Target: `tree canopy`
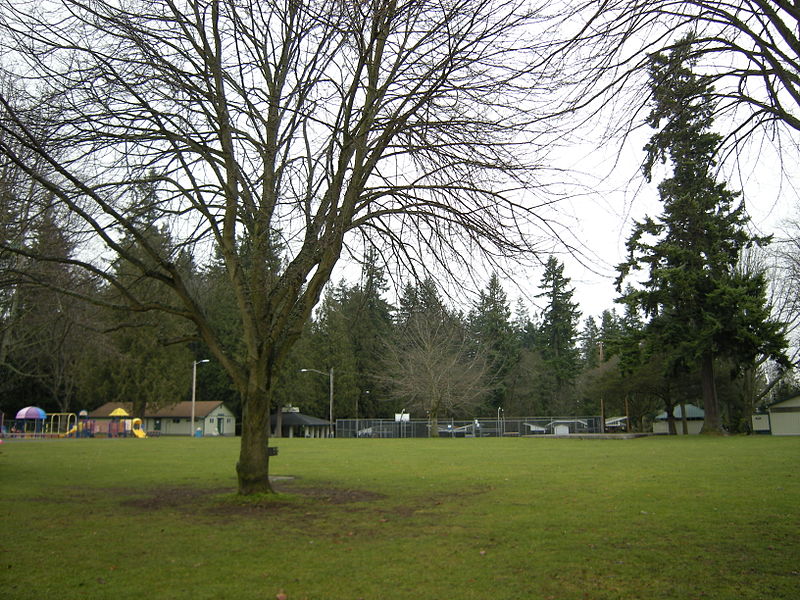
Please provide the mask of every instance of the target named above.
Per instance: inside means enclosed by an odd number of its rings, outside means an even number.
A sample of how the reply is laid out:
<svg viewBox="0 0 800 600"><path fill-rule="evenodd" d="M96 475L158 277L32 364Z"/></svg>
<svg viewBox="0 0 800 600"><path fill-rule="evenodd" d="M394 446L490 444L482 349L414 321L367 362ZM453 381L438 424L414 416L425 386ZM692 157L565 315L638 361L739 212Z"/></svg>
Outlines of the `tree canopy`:
<svg viewBox="0 0 800 600"><path fill-rule="evenodd" d="M520 191L534 187L539 137L548 130L537 125L536 93L549 88L532 37L538 12L526 3L504 0L411 1L367 2L270 0L265 2L206 0L110 2L2 0L0 34L5 79L13 84L0 92L0 154L47 195L44 200L75 220L77 230L92 234L67 260L119 294L114 306L140 312L160 311L187 319L240 393L243 411L242 446L237 468L241 493L269 491L267 441L274 377L301 333L346 245L355 251L366 234L375 247L415 271L436 262L446 271L472 262L477 251L491 260L525 256L533 250L543 220L535 203L520 200ZM181 270L178 259L183 249L190 249L198 261L216 254L232 296L241 336L234 345L209 315L204 299ZM158 298L141 296L110 267L119 258L169 291ZM139 215L180 233L167 248L148 239ZM6 243L2 249L35 257L35 250ZM135 192L144 185L150 192L144 197Z"/></svg>
<svg viewBox="0 0 800 600"><path fill-rule="evenodd" d="M641 267L648 275L640 289L629 290L622 298L625 303L641 309L649 319L644 340L664 355L673 372L701 366L706 428L717 431L722 429L714 383L713 366L715 357L724 356L743 363L752 362L761 352L783 361L784 341L780 324L771 320L765 297L765 281L762 274L737 272L738 261L747 246L767 241L752 236L745 229L747 218L736 194L714 179L714 156L720 136L712 131L714 105L710 81L693 73L690 40L667 53L654 55L651 60L651 83L653 103L647 122L656 130L646 148L645 175L650 180L656 163L669 161L673 173L658 185L664 212L656 219L649 217L636 225L627 243L629 259L620 265L619 285Z"/></svg>

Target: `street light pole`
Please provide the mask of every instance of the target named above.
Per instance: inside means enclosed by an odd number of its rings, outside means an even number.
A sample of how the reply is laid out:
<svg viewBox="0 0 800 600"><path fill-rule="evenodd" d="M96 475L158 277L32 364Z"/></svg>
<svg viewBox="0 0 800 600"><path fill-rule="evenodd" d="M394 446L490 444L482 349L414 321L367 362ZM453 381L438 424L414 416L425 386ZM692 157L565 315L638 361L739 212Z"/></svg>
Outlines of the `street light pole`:
<svg viewBox="0 0 800 600"><path fill-rule="evenodd" d="M334 404L334 369L331 367L329 375L329 410L331 426L331 432L335 438Z"/></svg>
<svg viewBox="0 0 800 600"><path fill-rule="evenodd" d="M300 369L300 372L312 372L329 376L329 418L332 433L335 433L334 414L334 370L332 366L328 374L324 372L316 369Z"/></svg>
<svg viewBox="0 0 800 600"><path fill-rule="evenodd" d="M504 411L502 407L498 406L497 415L497 429L498 437L502 437L505 432L505 424Z"/></svg>
<svg viewBox="0 0 800 600"><path fill-rule="evenodd" d="M193 361L192 388L191 415L190 431L189 432L190 437L194 435L195 410L196 394L196 368L198 364L206 363L209 362L209 359L204 359L199 361Z"/></svg>
<svg viewBox="0 0 800 600"><path fill-rule="evenodd" d="M355 437L358 438L359 436L359 419L358 400L358 396L357 394L355 405L355 425L356 425L355 429L356 433ZM370 394L370 390L365 390L363 395L367 396Z"/></svg>

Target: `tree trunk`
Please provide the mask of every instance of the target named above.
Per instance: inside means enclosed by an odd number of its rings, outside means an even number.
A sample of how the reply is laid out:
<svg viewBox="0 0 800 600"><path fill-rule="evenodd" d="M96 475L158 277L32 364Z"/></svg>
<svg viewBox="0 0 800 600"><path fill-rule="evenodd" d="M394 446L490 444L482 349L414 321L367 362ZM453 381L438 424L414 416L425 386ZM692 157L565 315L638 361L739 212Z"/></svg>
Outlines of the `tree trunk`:
<svg viewBox="0 0 800 600"><path fill-rule="evenodd" d="M626 394L624 400L625 405L626 427L626 432L630 433L632 430L632 426L630 417L629 404L629 396L630 395Z"/></svg>
<svg viewBox="0 0 800 600"><path fill-rule="evenodd" d="M702 430L703 433L721 433L723 432L714 378L713 355L709 352L703 356L701 367L701 376L704 406L704 424Z"/></svg>
<svg viewBox="0 0 800 600"><path fill-rule="evenodd" d="M429 415L429 437L431 438L435 437L439 437L438 428L438 417L436 413L432 412Z"/></svg>
<svg viewBox="0 0 800 600"><path fill-rule="evenodd" d="M242 495L247 495L273 492L269 479L269 457L268 453L270 406L270 395L265 386L258 384L260 377L251 374L247 390L243 398L243 412L242 433L239 460L236 466L238 478L238 492Z"/></svg>
<svg viewBox="0 0 800 600"><path fill-rule="evenodd" d="M669 435L677 435L676 424L675 426L674 409L674 405L668 404L666 412L667 413L668 431Z"/></svg>
<svg viewBox="0 0 800 600"><path fill-rule="evenodd" d="M600 413L601 411L600 420L600 434L606 434L605 423L606 417L604 400L601 395L600 402Z"/></svg>
<svg viewBox="0 0 800 600"><path fill-rule="evenodd" d="M689 435L688 426L688 422L686 410L686 404L685 400L680 401L681 413L682 431L683 435Z"/></svg>

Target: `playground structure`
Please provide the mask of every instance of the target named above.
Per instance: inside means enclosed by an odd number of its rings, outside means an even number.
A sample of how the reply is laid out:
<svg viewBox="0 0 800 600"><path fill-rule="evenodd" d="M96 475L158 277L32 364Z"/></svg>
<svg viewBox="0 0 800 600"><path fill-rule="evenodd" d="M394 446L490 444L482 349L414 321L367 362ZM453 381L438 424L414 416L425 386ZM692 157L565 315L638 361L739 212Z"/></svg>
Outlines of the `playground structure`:
<svg viewBox="0 0 800 600"><path fill-rule="evenodd" d="M46 414L44 410L38 407L32 406L27 406L18 411L10 427L9 433L11 437L44 437ZM3 431L5 434L5 425Z"/></svg>
<svg viewBox="0 0 800 600"><path fill-rule="evenodd" d="M142 428L142 420L139 418L135 418L131 420L131 427L130 431L135 437L142 438L146 438L147 436L146 432Z"/></svg>
<svg viewBox="0 0 800 600"><path fill-rule="evenodd" d="M129 437L146 438L147 434L142 428L142 420L138 418L131 419L129 414L123 410L116 414L112 414L106 428L101 427L97 421L89 419L87 411L83 410L78 413L47 413L39 407L29 406L18 411L13 421L6 422L4 415L0 415L0 437L37 439L35 438L86 438L102 436L113 437Z"/></svg>
<svg viewBox="0 0 800 600"><path fill-rule="evenodd" d="M56 434L60 437L83 438L94 437L96 426L95 422L88 419L88 411L82 410L77 416L73 413L54 413L51 417L51 426L49 431Z"/></svg>

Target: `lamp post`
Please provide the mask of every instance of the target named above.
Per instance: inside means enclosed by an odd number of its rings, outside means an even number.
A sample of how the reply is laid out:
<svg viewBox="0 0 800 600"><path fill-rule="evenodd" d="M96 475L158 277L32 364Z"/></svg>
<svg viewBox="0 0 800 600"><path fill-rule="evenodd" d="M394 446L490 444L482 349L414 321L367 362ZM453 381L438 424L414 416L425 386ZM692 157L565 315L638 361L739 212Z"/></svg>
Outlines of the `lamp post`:
<svg viewBox="0 0 800 600"><path fill-rule="evenodd" d="M190 437L194 435L195 407L196 395L196 368L198 364L206 363L209 362L209 359L204 359L199 361L193 361L192 388L191 415L190 431L189 433Z"/></svg>
<svg viewBox="0 0 800 600"><path fill-rule="evenodd" d="M497 415L497 431L498 437L504 436L505 430L505 422L504 411L502 407L498 406Z"/></svg>
<svg viewBox="0 0 800 600"><path fill-rule="evenodd" d="M358 438L359 436L359 421L358 400L358 396L357 394L355 404L355 430L356 432L355 437ZM365 396L369 396L370 392L369 390L365 390L364 393Z"/></svg>
<svg viewBox="0 0 800 600"><path fill-rule="evenodd" d="M331 366L329 373L314 369L300 369L300 372L312 372L320 374L324 376L329 375L329 420L331 424L331 431L335 436L334 411L334 370Z"/></svg>

